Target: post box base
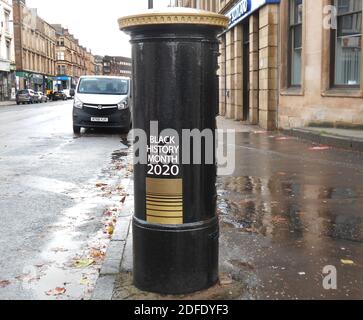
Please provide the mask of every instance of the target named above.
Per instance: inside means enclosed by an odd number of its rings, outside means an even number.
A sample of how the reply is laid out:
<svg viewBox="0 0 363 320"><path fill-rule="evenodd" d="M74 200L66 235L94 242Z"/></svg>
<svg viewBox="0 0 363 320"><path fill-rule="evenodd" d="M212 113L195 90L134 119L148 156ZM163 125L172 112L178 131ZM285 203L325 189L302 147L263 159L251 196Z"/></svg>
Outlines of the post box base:
<svg viewBox="0 0 363 320"><path fill-rule="evenodd" d="M219 244L219 223L217 218L204 222L174 226L153 225L134 217L133 226L134 277L134 285L140 290L154 293L175 295L192 293L210 288L218 282Z"/></svg>

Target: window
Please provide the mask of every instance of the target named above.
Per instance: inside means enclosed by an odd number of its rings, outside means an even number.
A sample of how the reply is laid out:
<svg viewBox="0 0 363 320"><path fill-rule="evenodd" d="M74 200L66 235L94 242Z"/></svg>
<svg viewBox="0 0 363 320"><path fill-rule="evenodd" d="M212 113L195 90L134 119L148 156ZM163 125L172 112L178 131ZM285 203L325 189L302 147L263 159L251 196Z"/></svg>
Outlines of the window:
<svg viewBox="0 0 363 320"><path fill-rule="evenodd" d="M57 60L65 60L65 56L64 52L58 52L57 55Z"/></svg>
<svg viewBox="0 0 363 320"><path fill-rule="evenodd" d="M289 86L293 87L296 86L301 86L302 74L302 33L303 11L303 0L290 0L289 5L289 52L288 56L289 62L289 72L288 76L289 80Z"/></svg>
<svg viewBox="0 0 363 320"><path fill-rule="evenodd" d="M337 11L337 28L333 33L334 58L333 59L334 69L332 73L334 77L333 86L341 86L360 87L361 51L361 39L362 17L362 0L335 0L335 3Z"/></svg>
<svg viewBox="0 0 363 320"><path fill-rule="evenodd" d="M81 79L78 88L78 92L84 94L93 94L114 95L124 95L128 93L128 81L124 80L108 78L84 78L86 79Z"/></svg>
<svg viewBox="0 0 363 320"><path fill-rule="evenodd" d="M59 65L58 68L58 75L65 75L66 73L65 66L63 65Z"/></svg>
<svg viewBox="0 0 363 320"><path fill-rule="evenodd" d="M10 13L8 11L4 11L5 28L6 32L9 32L10 28Z"/></svg>
<svg viewBox="0 0 363 320"><path fill-rule="evenodd" d="M11 60L11 43L8 39L6 42L6 58L7 60Z"/></svg>

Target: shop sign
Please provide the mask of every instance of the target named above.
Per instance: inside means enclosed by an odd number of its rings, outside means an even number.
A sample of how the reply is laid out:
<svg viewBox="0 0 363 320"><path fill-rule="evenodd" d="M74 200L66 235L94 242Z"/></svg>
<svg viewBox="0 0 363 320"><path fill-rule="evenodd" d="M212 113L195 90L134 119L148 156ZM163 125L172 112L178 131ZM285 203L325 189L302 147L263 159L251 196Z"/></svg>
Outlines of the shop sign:
<svg viewBox="0 0 363 320"><path fill-rule="evenodd" d="M228 16L230 20L229 27L229 29L233 27L242 21L254 12L260 8L267 4L276 4L280 3L280 0L239 0L236 5L232 7L230 11L227 12L226 16Z"/></svg>
<svg viewBox="0 0 363 320"><path fill-rule="evenodd" d="M1 61L0 59L0 71L9 72L10 72L10 63L5 61Z"/></svg>
<svg viewBox="0 0 363 320"><path fill-rule="evenodd" d="M18 77L29 79L31 78L31 74L30 74L26 72L21 71L17 71L16 74L17 78Z"/></svg>
<svg viewBox="0 0 363 320"><path fill-rule="evenodd" d="M228 16L230 20L230 24L232 24L237 21L242 17L246 15L251 9L251 0L241 0L233 7L231 11L227 13L227 17Z"/></svg>
<svg viewBox="0 0 363 320"><path fill-rule="evenodd" d="M57 81L68 81L69 79L69 77L67 76L59 76L58 78L57 76Z"/></svg>

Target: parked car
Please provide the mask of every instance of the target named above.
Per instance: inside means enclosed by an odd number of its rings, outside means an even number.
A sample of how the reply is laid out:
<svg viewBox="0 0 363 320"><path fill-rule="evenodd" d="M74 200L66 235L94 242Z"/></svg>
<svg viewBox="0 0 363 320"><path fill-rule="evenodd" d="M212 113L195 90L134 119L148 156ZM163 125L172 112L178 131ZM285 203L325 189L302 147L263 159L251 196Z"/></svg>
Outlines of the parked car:
<svg viewBox="0 0 363 320"><path fill-rule="evenodd" d="M129 132L132 122L132 98L129 78L104 76L82 76L79 81L75 92L73 112L73 130L75 134L79 134L82 127L85 128L115 128Z"/></svg>
<svg viewBox="0 0 363 320"><path fill-rule="evenodd" d="M40 97L39 92L34 92L34 103L41 103L41 95Z"/></svg>
<svg viewBox="0 0 363 320"><path fill-rule="evenodd" d="M16 102L18 105L22 103L23 104L30 104L34 103L37 99L37 98L34 91L30 89L24 89L26 90L21 90L17 92L16 97Z"/></svg>
<svg viewBox="0 0 363 320"><path fill-rule="evenodd" d="M66 94L62 91L56 91L58 92L53 92L52 99L54 101L63 100L67 100L68 98Z"/></svg>
<svg viewBox="0 0 363 320"><path fill-rule="evenodd" d="M42 92L37 92L39 98L38 99L40 103L44 103L42 102L46 103L48 101L48 97Z"/></svg>

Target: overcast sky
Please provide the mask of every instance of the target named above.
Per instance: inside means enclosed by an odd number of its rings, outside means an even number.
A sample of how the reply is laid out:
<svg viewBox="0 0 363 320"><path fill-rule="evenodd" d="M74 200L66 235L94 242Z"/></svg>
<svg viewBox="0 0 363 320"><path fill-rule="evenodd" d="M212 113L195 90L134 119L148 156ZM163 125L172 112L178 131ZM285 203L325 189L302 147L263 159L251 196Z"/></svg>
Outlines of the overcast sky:
<svg viewBox="0 0 363 320"><path fill-rule="evenodd" d="M119 30L117 21L119 17L147 9L148 4L148 0L103 0L99 1L79 0L63 0L59 1L49 0L26 0L27 6L33 8L37 8L39 16L49 23L61 24L69 29L74 36L80 40L80 44L92 50L93 54L106 55L112 55L131 56L131 51L129 43L129 38ZM170 0L154 0L154 8L160 8L169 6Z"/></svg>

